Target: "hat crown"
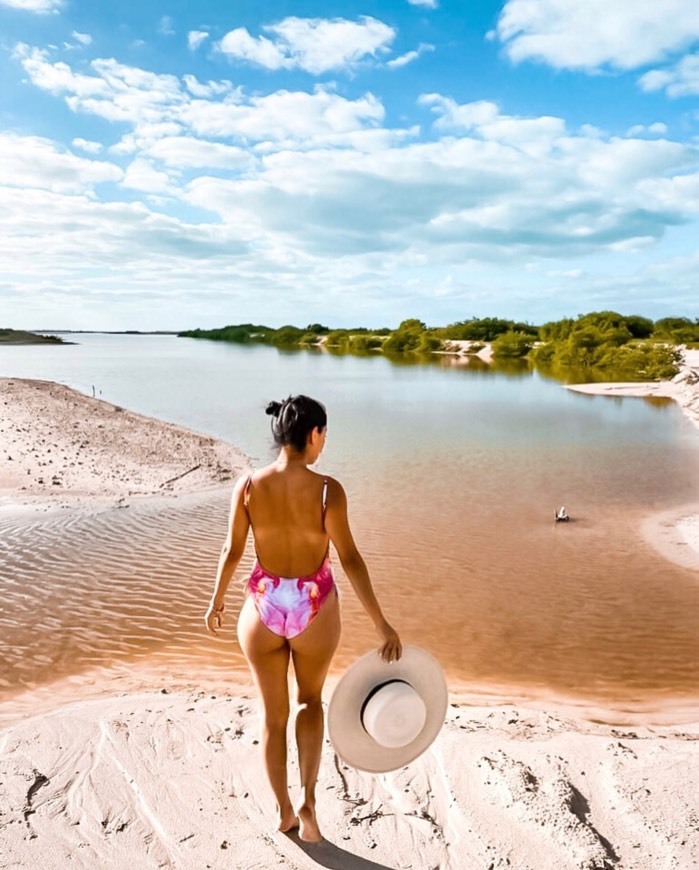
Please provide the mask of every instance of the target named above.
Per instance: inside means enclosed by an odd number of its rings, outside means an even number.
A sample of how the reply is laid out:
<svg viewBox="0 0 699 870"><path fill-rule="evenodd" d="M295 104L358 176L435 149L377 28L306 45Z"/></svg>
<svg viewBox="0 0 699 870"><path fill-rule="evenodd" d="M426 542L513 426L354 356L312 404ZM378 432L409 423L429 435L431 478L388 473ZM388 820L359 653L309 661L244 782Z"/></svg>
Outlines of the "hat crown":
<svg viewBox="0 0 699 870"><path fill-rule="evenodd" d="M362 724L367 733L381 746L388 748L397 748L405 746L414 741L423 730L427 717L427 708L423 699L408 682L400 680L392 680L375 688L364 704L361 715Z"/></svg>

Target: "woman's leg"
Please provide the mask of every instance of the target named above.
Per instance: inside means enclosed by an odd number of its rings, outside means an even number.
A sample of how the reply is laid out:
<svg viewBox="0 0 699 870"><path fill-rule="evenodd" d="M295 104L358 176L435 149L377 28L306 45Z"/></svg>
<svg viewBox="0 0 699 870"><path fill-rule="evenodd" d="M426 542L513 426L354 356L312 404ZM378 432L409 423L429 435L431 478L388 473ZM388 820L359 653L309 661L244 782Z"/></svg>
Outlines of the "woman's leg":
<svg viewBox="0 0 699 870"><path fill-rule="evenodd" d="M290 651L287 640L275 634L265 627L259 618L252 598L248 597L241 610L238 625L238 638L249 665L261 698L263 714L262 747L266 772L278 805L279 815L279 830L286 831L297 826L298 822L289 797L287 775L287 726L289 714L289 702L287 677Z"/></svg>
<svg viewBox="0 0 699 870"><path fill-rule="evenodd" d="M333 590L308 628L290 642L298 690L299 708L296 719L296 737L298 749L302 794L302 800L298 810L301 839L314 842L322 839L316 818L315 809L316 797L315 793L323 741L323 714L321 694L332 657L339 641L341 625L337 593Z"/></svg>

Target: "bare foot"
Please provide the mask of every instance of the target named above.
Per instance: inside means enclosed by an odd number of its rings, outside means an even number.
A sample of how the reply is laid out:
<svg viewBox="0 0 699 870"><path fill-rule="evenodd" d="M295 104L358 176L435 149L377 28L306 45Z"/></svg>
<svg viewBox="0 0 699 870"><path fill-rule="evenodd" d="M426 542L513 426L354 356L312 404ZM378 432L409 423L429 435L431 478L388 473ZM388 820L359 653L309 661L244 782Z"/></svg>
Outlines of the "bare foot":
<svg viewBox="0 0 699 870"><path fill-rule="evenodd" d="M305 804L298 808L298 816L300 825L299 834L300 839L306 842L320 842L323 838L318 825L315 813L315 807Z"/></svg>
<svg viewBox="0 0 699 870"><path fill-rule="evenodd" d="M299 821L291 806L289 806L284 812L280 811L279 816L278 830L281 832L288 832L299 827Z"/></svg>

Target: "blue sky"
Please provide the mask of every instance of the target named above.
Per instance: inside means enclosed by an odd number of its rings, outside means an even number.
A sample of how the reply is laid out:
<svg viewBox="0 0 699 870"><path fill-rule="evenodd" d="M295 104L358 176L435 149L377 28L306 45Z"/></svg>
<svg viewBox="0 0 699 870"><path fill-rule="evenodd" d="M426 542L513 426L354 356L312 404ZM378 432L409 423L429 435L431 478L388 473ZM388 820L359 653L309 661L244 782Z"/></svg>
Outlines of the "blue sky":
<svg viewBox="0 0 699 870"><path fill-rule="evenodd" d="M409 316L439 325L474 316L506 316L535 322L607 308L658 318L672 313L699 317L699 11L697 0L585 0L326 2L89 2L85 0L0 0L0 324L26 328L173 329L241 322L390 326Z"/></svg>

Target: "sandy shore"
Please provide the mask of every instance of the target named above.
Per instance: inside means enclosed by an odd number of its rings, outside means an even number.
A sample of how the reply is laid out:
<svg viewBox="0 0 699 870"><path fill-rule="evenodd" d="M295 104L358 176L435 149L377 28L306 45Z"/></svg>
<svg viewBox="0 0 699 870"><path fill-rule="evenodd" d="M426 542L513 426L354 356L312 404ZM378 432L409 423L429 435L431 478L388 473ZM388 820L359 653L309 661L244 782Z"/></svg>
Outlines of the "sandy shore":
<svg viewBox="0 0 699 870"><path fill-rule="evenodd" d="M672 380L666 381L638 382L611 382L567 385L566 388L574 391L592 395L601 395L617 397L657 397L670 398L676 401L684 412L695 425L699 426L699 350L685 350L683 352L683 362L679 372Z"/></svg>
<svg viewBox="0 0 699 870"><path fill-rule="evenodd" d="M103 697L73 701L46 710L45 692L41 694L42 714L10 720L0 731L0 868L139 868L290 868L443 868L447 870L569 870L688 868L699 865L699 828L696 795L699 790L699 725L611 727L557 711L510 705L487 706L453 695L445 727L431 750L401 771L376 777L358 773L339 762L326 742L318 793L325 843L309 846L272 830L273 803L261 770L258 710L252 687L229 688L230 694L165 683L161 691L130 685L105 686ZM182 493L227 482L245 463L245 457L231 446L181 428L145 418L48 382L1 379L0 484L7 499L62 503L78 497L86 506L104 496L114 499L165 492ZM682 518L687 535L695 528L691 516ZM292 793L297 796L298 770L292 768Z"/></svg>
<svg viewBox="0 0 699 870"><path fill-rule="evenodd" d="M5 729L0 736L0 794L3 867L84 868L275 868L427 868L536 870L690 868L699 864L699 837L696 814L696 786L699 781L699 727L618 729L513 707L468 707L452 702L445 727L433 747L417 761L398 772L376 776L360 774L340 762L326 743L319 784L319 815L326 841L314 847L272 830L273 803L260 771L257 706L251 696L213 695L194 692L144 693L73 704ZM290 791L297 796L297 773L294 767Z"/></svg>
<svg viewBox="0 0 699 870"><path fill-rule="evenodd" d="M679 372L672 380L648 382L611 382L588 384L567 385L567 389L587 394L617 397L659 397L673 399L695 426L699 427L699 350L685 350L683 352L683 363ZM643 522L641 530L643 537L665 557L683 567L699 571L699 504L687 505L649 517Z"/></svg>
<svg viewBox="0 0 699 870"><path fill-rule="evenodd" d="M187 429L142 416L53 382L12 378L0 378L0 495L0 504L11 505L33 503L72 504L97 498L118 501L132 496L192 492L227 484L248 464L245 455L233 446Z"/></svg>

